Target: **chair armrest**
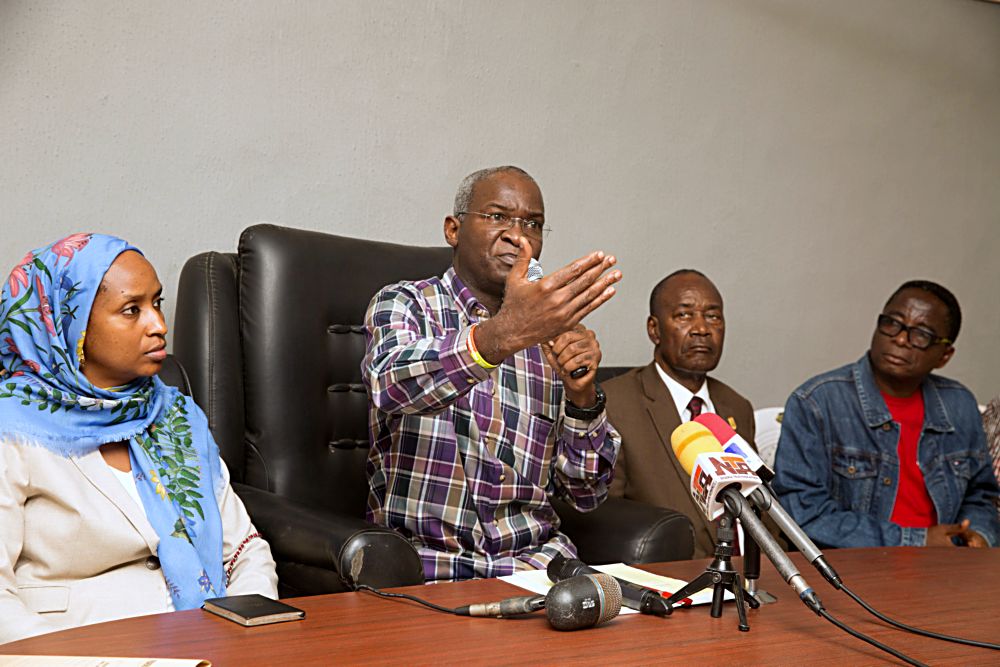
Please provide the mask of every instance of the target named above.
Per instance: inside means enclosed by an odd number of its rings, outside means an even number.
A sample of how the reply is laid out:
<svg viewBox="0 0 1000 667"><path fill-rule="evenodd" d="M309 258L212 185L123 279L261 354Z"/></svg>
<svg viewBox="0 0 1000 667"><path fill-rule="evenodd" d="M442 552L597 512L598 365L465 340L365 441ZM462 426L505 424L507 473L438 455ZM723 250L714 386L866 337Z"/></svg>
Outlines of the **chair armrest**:
<svg viewBox="0 0 1000 667"><path fill-rule="evenodd" d="M580 559L589 564L621 562L636 564L690 559L694 551L694 534L692 524L688 517L676 511L621 498L609 498L596 509L587 513L580 512L561 500L553 499L552 504L562 521L561 529L576 545Z"/></svg>
<svg viewBox="0 0 1000 667"><path fill-rule="evenodd" d="M362 583L376 588L424 584L424 577L421 561L411 543L392 530L376 526L363 520L310 507L276 494L243 484L233 484L234 489L243 501L255 525L269 543L276 561L336 572L349 590Z"/></svg>

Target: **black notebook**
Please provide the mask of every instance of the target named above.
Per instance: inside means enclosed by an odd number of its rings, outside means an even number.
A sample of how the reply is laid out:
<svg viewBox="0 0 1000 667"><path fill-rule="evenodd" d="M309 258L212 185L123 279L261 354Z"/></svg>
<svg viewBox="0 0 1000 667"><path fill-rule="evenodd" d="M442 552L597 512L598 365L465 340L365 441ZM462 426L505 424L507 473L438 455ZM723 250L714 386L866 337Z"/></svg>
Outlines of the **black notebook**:
<svg viewBox="0 0 1000 667"><path fill-rule="evenodd" d="M237 623L246 626L253 626L288 621L299 620L305 618L305 612L294 607L258 594L249 594L207 599L203 605L203 609Z"/></svg>

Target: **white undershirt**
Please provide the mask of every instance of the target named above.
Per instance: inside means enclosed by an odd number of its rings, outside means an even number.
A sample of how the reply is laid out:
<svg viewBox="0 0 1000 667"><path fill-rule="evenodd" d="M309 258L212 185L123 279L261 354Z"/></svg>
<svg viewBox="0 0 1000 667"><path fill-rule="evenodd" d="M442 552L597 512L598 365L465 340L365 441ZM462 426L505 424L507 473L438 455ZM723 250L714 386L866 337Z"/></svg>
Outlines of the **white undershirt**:
<svg viewBox="0 0 1000 667"><path fill-rule="evenodd" d="M682 423L690 421L692 417L688 405L693 396L697 396L703 400L705 405L702 412L715 412L714 404L710 397L707 384L704 380L698 391L693 393L665 372L658 363L653 363L673 400Z"/></svg>
<svg viewBox="0 0 1000 667"><path fill-rule="evenodd" d="M115 475L128 494L135 502L145 515L145 510L138 492L134 477L130 471L122 471L110 465L108 466Z"/></svg>
<svg viewBox="0 0 1000 667"><path fill-rule="evenodd" d="M126 472L109 465L109 469L113 472L128 494L134 501L148 521L148 517L138 491L136 483L131 471ZM166 598L164 605L161 612L171 612L175 610L172 598L164 583L164 587Z"/></svg>

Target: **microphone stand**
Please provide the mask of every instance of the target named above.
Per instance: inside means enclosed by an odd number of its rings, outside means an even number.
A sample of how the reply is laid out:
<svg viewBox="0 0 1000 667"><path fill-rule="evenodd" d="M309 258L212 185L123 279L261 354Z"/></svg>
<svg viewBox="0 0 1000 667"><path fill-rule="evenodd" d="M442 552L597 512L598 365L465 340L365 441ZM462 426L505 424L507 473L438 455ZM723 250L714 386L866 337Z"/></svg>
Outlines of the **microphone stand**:
<svg viewBox="0 0 1000 667"><path fill-rule="evenodd" d="M743 566L743 574L746 584L746 595L757 598L758 590L757 586L760 575L760 550L759 546L753 538L744 532L744 538L742 546Z"/></svg>
<svg viewBox="0 0 1000 667"><path fill-rule="evenodd" d="M745 582L747 596L754 598L761 604L769 604L777 601L776 597L764 590L758 590L758 580L760 576L760 557L761 553L759 545L748 532L744 531L742 548L743 562L743 575ZM760 510L754 506L753 511L759 518Z"/></svg>
<svg viewBox="0 0 1000 667"><path fill-rule="evenodd" d="M721 617L725 590L731 590L736 599L739 623L738 628L742 633L750 630L747 620L746 604L755 609L761 605L753 595L744 597L742 578L739 572L733 567L731 558L735 536L735 520L728 507L718 522L715 557L702 574L687 584L667 599L667 605L678 605L685 598L711 586L713 587L713 595L711 607L711 617L716 618ZM759 569L759 551L758 553L758 571Z"/></svg>

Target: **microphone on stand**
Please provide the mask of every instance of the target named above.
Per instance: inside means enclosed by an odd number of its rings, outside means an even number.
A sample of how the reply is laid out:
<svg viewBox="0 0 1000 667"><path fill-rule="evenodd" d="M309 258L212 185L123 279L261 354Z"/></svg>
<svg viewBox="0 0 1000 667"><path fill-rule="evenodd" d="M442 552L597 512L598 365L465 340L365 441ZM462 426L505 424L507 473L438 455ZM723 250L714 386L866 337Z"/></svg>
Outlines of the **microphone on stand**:
<svg viewBox="0 0 1000 667"><path fill-rule="evenodd" d="M751 470L746 460L738 455L725 453L720 443L707 427L693 420L681 425L671 435L672 448L685 471L691 476L690 491L696 503L709 519L713 520L728 510L734 517L740 520L744 529L753 539L789 585L796 591L803 603L819 615L824 611L822 604L814 592L753 511L746 497L760 491L763 483Z"/></svg>
<svg viewBox="0 0 1000 667"><path fill-rule="evenodd" d="M526 275L527 282L535 282L543 278L544 272L540 264L533 256L529 261L529 266ZM589 366L583 366L574 370L570 374L570 378L577 379L585 375L589 370Z"/></svg>
<svg viewBox="0 0 1000 667"><path fill-rule="evenodd" d="M738 455L723 452L719 442L707 427L696 421L690 421L678 426L671 435L671 447L682 467L691 477L690 492L699 509L712 521L721 516L726 510L721 495L725 489L734 489L745 497L762 484L761 479L753 472L745 459Z"/></svg>
<svg viewBox="0 0 1000 667"><path fill-rule="evenodd" d="M725 452L743 456L750 468L764 480L764 484L752 492L748 497L754 506L767 513L780 529L803 555L822 575L832 585L838 589L842 588L843 583L838 573L827 561L820 550L778 502L768 483L774 478L774 473L743 439L718 414L704 413L692 420L706 427L720 443Z"/></svg>
<svg viewBox="0 0 1000 667"><path fill-rule="evenodd" d="M722 450L728 453L742 456L756 475L762 479L765 486L775 475L766 465L753 448L719 415L711 412L703 412L692 420L706 427L722 445ZM760 574L760 546L751 538L745 535L742 551L745 583L747 592L755 597L761 602L772 602L776 599L769 594L758 589L758 582ZM755 513L759 518L760 510L755 508Z"/></svg>

